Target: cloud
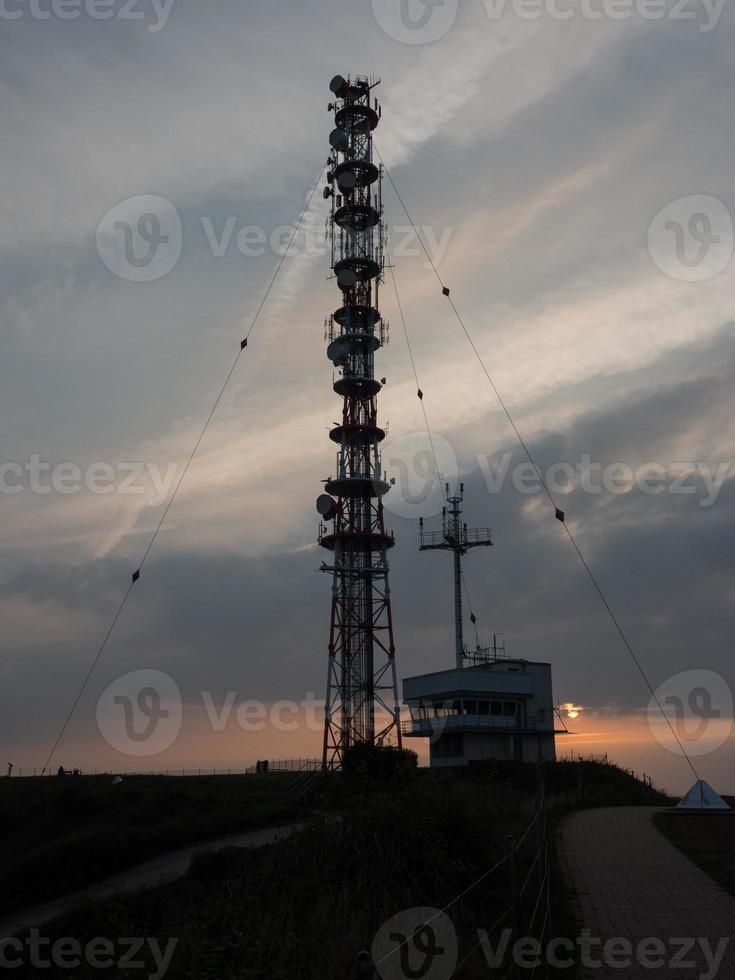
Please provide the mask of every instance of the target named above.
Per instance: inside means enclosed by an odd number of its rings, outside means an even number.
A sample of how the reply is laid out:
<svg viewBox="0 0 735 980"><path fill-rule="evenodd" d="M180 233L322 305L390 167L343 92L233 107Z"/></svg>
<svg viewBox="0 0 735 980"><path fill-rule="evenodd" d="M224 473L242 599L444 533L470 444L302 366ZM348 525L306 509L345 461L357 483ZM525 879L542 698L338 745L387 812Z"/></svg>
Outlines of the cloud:
<svg viewBox="0 0 735 980"><path fill-rule="evenodd" d="M730 25L704 37L680 24L489 21L482 4L462 4L456 27L433 46L409 48L386 38L363 3L225 5L218 11L181 0L157 36L131 24L9 22L0 42L7 181L0 196L0 314L5 342L0 368L2 461L25 463L33 453L52 464L136 461L162 468L185 462L278 261L278 254L244 257L233 242L222 257L213 256L203 218L219 233L229 219L271 231L294 222L327 151L329 78L335 71L373 71L382 75L379 145L417 223L451 235L439 269L507 403L543 465L591 453L602 462L728 462L732 457L733 267L701 285L663 277L646 251L647 224L666 202L691 193L715 194L731 208ZM251 689L266 698L320 688L326 640L329 583L317 571L315 498L335 462L325 429L340 410L321 340L323 320L339 302L325 257L296 250L288 260L165 525L71 735L84 741L96 692L119 671L155 663L175 673L190 696L204 684ZM400 259L396 271L430 423L456 448L466 478L468 521L496 526L495 549L468 561L468 579L483 632L506 631L509 652L553 659L557 694L566 701L630 710L641 705L641 684L543 500L510 491L488 497L477 454L496 461L514 446L502 413L421 256ZM164 509L140 496L0 496L7 631L3 670L14 700L3 714L5 742L22 747L50 734L105 630ZM580 541L653 676L685 667L697 649L724 675L733 601L726 542L732 539L730 478L711 509L689 497L571 494L564 503ZM443 561L415 553L416 522L397 517L393 585L401 674L445 665L451 633L450 571ZM118 201L144 192L166 195L181 213L185 247L178 266L158 283L136 284L116 279L95 254L94 235L101 217ZM380 290L384 315L392 320L392 344L377 356L388 381L379 408L395 440L424 426L390 283ZM327 211L318 191L306 223L318 233ZM399 204L385 188L390 223L405 223Z"/></svg>

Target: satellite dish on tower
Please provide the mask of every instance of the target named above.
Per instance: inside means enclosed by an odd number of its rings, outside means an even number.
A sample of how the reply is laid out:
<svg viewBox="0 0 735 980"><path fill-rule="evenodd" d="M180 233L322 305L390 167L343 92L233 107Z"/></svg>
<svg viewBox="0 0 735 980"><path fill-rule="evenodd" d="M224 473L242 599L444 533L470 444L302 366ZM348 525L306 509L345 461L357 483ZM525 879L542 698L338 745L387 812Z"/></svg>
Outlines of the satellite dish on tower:
<svg viewBox="0 0 735 980"><path fill-rule="evenodd" d="M352 269L341 269L337 276L338 285L344 290L353 288L357 282L357 277L355 273Z"/></svg>
<svg viewBox="0 0 735 980"><path fill-rule="evenodd" d="M336 150L343 152L349 148L349 138L344 129L336 128L331 133L329 139L330 145Z"/></svg>
<svg viewBox="0 0 735 980"><path fill-rule="evenodd" d="M337 181L339 188L344 192L348 192L354 189L357 183L356 175L350 171L344 171L338 175Z"/></svg>
<svg viewBox="0 0 735 980"><path fill-rule="evenodd" d="M324 520L331 520L336 516L338 508L337 507L337 502L329 494L321 494L316 501L316 507L317 511Z"/></svg>
<svg viewBox="0 0 735 980"><path fill-rule="evenodd" d="M330 90L339 98L343 97L349 89L348 83L342 75L337 75L330 81Z"/></svg>

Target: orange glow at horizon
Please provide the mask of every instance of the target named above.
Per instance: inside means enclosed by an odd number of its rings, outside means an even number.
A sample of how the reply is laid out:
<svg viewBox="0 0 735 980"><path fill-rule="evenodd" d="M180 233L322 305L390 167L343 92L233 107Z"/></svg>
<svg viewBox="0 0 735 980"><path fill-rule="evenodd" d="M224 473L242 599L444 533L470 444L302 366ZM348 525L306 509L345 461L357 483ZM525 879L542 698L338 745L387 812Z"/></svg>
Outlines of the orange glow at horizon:
<svg viewBox="0 0 735 980"><path fill-rule="evenodd" d="M222 730L214 730L205 710L200 706L186 705L181 733L171 746L157 755L132 757L118 751L106 743L93 723L90 731L69 733L54 756L52 771L62 764L66 769L79 768L86 772L146 772L245 769L260 759L312 759L321 757L322 732L316 712L289 714L286 726L274 723L280 716L267 705L267 720L257 731L243 728L234 712ZM596 710L571 703L560 708L573 725L556 739L557 758L597 757L650 776L658 786L680 794L686 792L695 780L686 760L676 751L676 745L664 746L653 735L645 712L621 713L611 709ZM726 740L718 750L692 759L698 773L721 794L735 795L732 760L735 739L729 731ZM26 745L16 753L16 774L26 773L45 759L48 745ZM417 752L420 765L428 765L428 739L404 739L404 746Z"/></svg>

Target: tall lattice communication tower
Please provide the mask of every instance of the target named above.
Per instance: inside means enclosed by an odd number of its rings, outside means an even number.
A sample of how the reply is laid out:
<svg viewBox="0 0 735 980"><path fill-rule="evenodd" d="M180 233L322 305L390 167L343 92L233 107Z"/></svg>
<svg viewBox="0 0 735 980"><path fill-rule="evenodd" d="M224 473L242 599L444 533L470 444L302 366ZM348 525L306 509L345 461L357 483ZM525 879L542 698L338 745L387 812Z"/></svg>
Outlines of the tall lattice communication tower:
<svg viewBox="0 0 735 980"><path fill-rule="evenodd" d="M322 519L318 543L331 553L331 562L322 564L322 570L332 574L332 600L322 766L339 768L347 748L356 743L401 745L400 708L398 698L387 555L395 539L385 531L382 498L391 489L381 470L380 445L387 433L378 425L377 396L383 385L374 375L374 355L386 342L386 327L378 307L379 286L384 276L384 236L382 194L382 169L373 162L373 134L382 113L371 92L379 82L359 75L353 79L336 76L329 86L336 100L328 106L335 119L324 195L333 204L328 222L332 269L342 296L340 308L326 321L327 353L336 371L332 388L342 399L342 419L329 433L337 448L336 474L325 481L325 491L316 504Z"/></svg>

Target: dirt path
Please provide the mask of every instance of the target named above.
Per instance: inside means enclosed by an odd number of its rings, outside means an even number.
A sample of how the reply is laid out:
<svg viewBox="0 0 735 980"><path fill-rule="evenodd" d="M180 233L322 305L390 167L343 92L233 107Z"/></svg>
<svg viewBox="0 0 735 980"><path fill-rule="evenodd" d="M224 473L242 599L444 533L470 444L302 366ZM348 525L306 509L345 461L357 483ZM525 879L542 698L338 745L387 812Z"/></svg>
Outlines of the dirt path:
<svg viewBox="0 0 735 980"><path fill-rule="evenodd" d="M101 900L120 894L135 892L142 888L153 887L170 882L184 876L189 869L193 857L229 847L257 847L274 842L302 829L304 824L290 824L232 835L214 840L191 845L178 850L166 853L117 875L107 878L84 889L38 906L20 911L0 921L0 938L10 937L18 933L41 925L61 915L71 911L87 900Z"/></svg>
<svg viewBox="0 0 735 980"><path fill-rule="evenodd" d="M657 831L653 821L656 808L621 807L580 811L565 817L560 831L559 854L564 875L577 896L577 917L582 926L604 942L617 938L623 941L603 958L601 942L593 947L579 975L584 978L631 978L637 980L688 980L692 978L734 980L735 970L735 900ZM724 952L718 964L718 949ZM626 943L633 948L628 956ZM593 967L592 960L603 964Z"/></svg>

